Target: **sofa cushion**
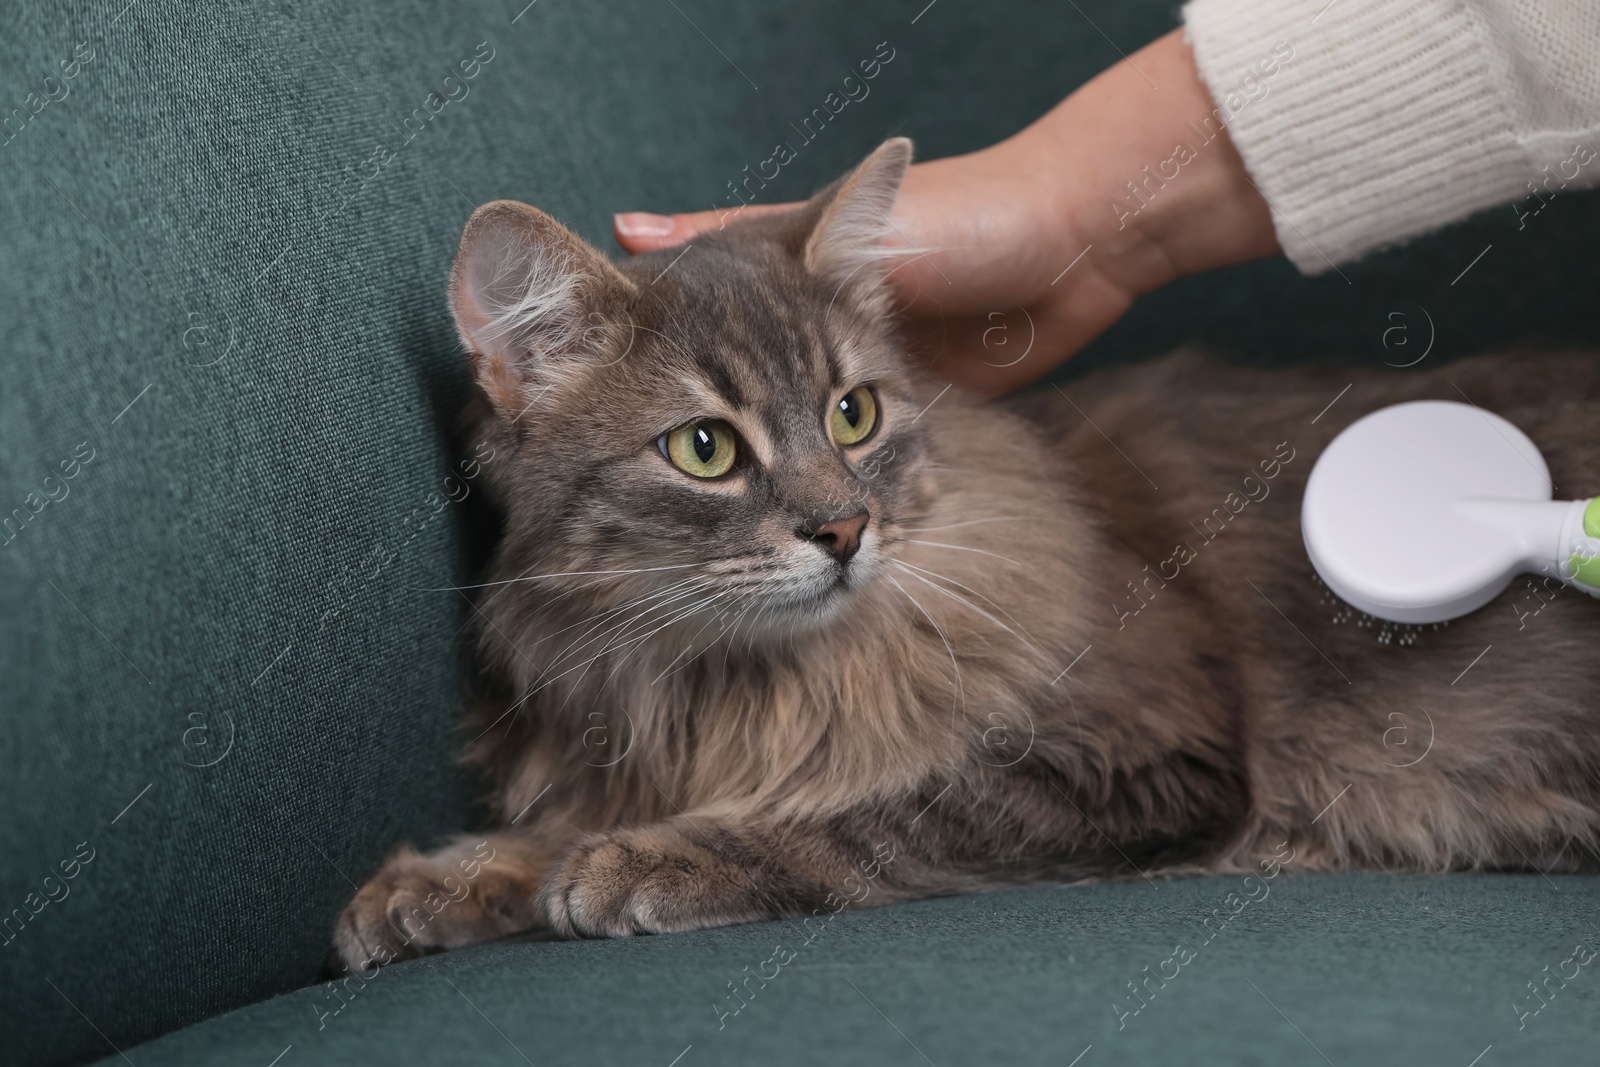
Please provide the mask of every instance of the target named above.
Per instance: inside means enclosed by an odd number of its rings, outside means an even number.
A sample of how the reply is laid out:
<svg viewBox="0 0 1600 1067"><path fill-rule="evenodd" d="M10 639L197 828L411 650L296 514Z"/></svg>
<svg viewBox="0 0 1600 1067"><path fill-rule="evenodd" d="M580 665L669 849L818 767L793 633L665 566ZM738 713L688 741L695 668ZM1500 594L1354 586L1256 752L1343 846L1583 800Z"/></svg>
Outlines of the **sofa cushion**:
<svg viewBox="0 0 1600 1067"><path fill-rule="evenodd" d="M841 913L828 921L763 923L688 934L594 942L504 943L403 963L368 980L303 989L204 1023L127 1053L139 1065L279 1064L522 1065L642 1064L657 1067L816 1064L1035 1064L1051 1067L1394 1063L1417 1067L1590 1061L1600 1016L1600 935L1591 921L1600 902L1600 880L1579 877L1346 875L1317 877L1282 873L1267 883L1225 877L1022 890ZM1550 981L1541 1001L1526 986L1556 973Z"/></svg>

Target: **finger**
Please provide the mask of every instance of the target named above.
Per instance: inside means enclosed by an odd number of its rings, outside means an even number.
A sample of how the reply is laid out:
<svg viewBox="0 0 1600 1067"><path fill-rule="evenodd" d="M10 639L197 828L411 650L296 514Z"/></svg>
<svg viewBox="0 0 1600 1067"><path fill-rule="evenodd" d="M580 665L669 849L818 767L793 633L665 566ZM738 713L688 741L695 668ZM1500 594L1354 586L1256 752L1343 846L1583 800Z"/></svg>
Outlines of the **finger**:
<svg viewBox="0 0 1600 1067"><path fill-rule="evenodd" d="M681 244L702 232L720 229L737 219L761 216L792 209L794 204L748 205L733 208L666 216L640 212L621 213L614 216L613 229L618 244L631 254L655 250Z"/></svg>

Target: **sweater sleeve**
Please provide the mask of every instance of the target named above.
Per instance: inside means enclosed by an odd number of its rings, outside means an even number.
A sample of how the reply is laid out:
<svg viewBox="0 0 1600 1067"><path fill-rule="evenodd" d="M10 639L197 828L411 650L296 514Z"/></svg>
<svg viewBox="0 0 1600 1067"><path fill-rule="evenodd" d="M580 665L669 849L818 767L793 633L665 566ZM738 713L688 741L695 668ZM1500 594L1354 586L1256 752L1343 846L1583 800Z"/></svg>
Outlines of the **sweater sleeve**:
<svg viewBox="0 0 1600 1067"><path fill-rule="evenodd" d="M1486 208L1508 203L1523 226L1553 194L1600 183L1600 2L1584 0L1193 0L1184 7L1187 37L1216 106L1213 119L1227 127L1255 185L1270 205L1279 242L1292 262L1306 274L1319 274L1379 246L1410 238Z"/></svg>

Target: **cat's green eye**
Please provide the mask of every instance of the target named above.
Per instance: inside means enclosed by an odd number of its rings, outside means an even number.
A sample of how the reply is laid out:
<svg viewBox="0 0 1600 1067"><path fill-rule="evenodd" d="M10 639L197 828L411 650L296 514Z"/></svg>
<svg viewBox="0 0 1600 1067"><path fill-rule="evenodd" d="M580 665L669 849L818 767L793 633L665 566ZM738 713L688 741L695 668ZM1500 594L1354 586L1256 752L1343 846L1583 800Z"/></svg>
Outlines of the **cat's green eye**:
<svg viewBox="0 0 1600 1067"><path fill-rule="evenodd" d="M732 468L737 457L737 440L732 428L722 421L708 420L686 425L668 433L659 440L658 446L666 458L682 471L698 478L716 478L726 473Z"/></svg>
<svg viewBox="0 0 1600 1067"><path fill-rule="evenodd" d="M834 407L830 417L830 431L833 439L838 445L847 446L857 444L867 439L876 427L878 416L877 402L872 390L866 386L858 386L843 397Z"/></svg>

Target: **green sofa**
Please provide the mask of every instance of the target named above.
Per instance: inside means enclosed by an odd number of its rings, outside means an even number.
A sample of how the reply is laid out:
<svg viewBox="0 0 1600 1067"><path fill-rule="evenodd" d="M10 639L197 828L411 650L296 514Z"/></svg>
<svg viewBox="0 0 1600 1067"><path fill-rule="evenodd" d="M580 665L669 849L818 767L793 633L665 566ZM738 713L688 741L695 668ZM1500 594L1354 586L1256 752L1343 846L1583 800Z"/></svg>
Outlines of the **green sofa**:
<svg viewBox="0 0 1600 1067"><path fill-rule="evenodd" d="M392 967L367 980L318 984L334 917L390 849L474 825L473 788L454 765L468 603L460 593L493 539L494 517L458 466L456 419L469 391L442 286L460 226L477 203L508 196L537 204L604 244L612 210L708 208L885 41L894 57L773 182L772 199L804 196L889 134L912 135L925 158L967 151L1015 131L1091 75L1176 24L1172 2L739 4L721 0L188 5L161 0L88 4L27 0L0 9L0 515L0 795L0 1063L435 1064L985 1063L1070 1064L1592 1062L1600 1020L1600 975L1557 980L1578 944L1600 945L1600 880L1530 875L1280 877L1169 982L1145 981L1236 888L1230 878L1034 889L840 914L819 932L784 922L612 943L524 938ZM1197 340L1250 361L1405 362L1432 340L1432 361L1519 341L1594 342L1600 198L1568 194L1520 230L1509 208L1313 281L1278 260L1184 282L1150 299L1073 363L1069 375ZM794 957L774 978L750 980L781 946Z"/></svg>

